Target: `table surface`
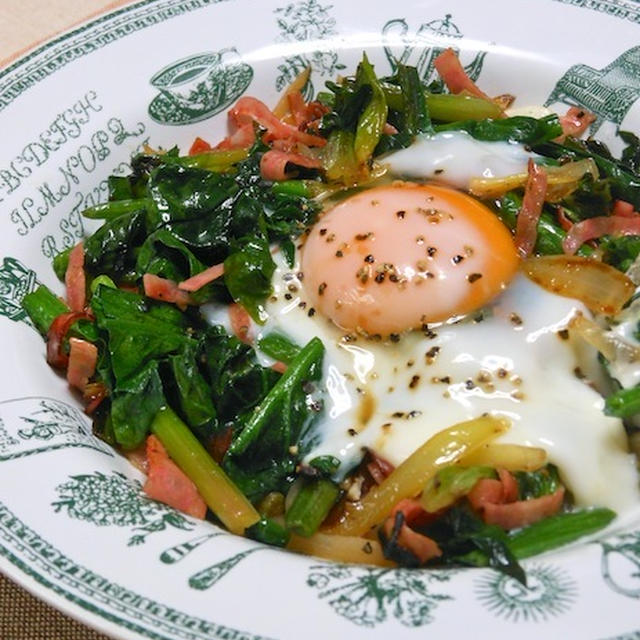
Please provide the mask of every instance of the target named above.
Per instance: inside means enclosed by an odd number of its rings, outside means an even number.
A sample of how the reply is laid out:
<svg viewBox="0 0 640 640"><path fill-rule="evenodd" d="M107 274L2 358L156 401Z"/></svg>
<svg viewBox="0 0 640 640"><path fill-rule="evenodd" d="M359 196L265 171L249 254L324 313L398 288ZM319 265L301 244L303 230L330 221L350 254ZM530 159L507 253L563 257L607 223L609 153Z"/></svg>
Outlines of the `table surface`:
<svg viewBox="0 0 640 640"><path fill-rule="evenodd" d="M94 15L127 3L127 0L0 0L0 68L19 55L55 34ZM0 640L108 640L107 637L80 624L38 600L0 574Z"/></svg>

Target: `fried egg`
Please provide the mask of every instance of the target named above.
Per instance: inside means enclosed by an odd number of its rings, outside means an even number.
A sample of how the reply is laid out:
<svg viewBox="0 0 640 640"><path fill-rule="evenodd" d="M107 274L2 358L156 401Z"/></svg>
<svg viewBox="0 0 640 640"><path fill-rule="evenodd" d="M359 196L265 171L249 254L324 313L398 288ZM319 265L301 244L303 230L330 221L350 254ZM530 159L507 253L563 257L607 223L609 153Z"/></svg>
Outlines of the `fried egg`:
<svg viewBox="0 0 640 640"><path fill-rule="evenodd" d="M440 186L399 183L364 191L350 197L322 215L299 248L291 269L277 253L272 296L266 305L268 319L255 338L277 331L301 345L317 335L326 347L322 387L326 405L317 422L318 443L305 459L328 454L340 459L343 473L356 464L368 447L397 466L434 434L452 424L488 413L507 417L513 425L500 441L545 448L579 505L599 505L622 511L636 505L640 497L635 460L629 453L622 421L603 415L603 397L587 382L598 377L597 352L565 330L576 311L588 312L581 303L547 292L517 272L518 262L510 235L490 210L466 195Z"/></svg>

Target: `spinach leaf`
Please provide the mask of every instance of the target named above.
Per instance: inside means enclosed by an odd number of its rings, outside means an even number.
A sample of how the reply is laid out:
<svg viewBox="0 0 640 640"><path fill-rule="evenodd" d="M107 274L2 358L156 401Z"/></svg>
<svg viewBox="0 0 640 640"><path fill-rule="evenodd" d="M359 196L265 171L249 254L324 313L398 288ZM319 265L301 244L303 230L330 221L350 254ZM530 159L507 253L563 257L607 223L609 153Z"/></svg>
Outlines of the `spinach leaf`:
<svg viewBox="0 0 640 640"><path fill-rule="evenodd" d="M158 370L157 363L151 362L131 378L125 391L121 390L113 394L111 406L111 426L116 442L127 449L133 449L140 445L148 435L150 426L156 414L165 403L161 380Z"/></svg>
<svg viewBox="0 0 640 640"><path fill-rule="evenodd" d="M151 173L147 189L152 202L148 214L148 225L151 230L165 223L188 220L205 216L217 210L237 189L234 185L232 177L196 168L186 168L176 165L164 165L158 167Z"/></svg>
<svg viewBox="0 0 640 640"><path fill-rule="evenodd" d="M518 484L519 493L518 500L524 500L538 498L545 495L554 493L561 485L557 468L550 464L539 470L531 472L518 471L513 474Z"/></svg>
<svg viewBox="0 0 640 640"><path fill-rule="evenodd" d="M217 425L217 414L213 402L211 390L200 370L198 364L198 351L195 345L186 345L180 353L169 357L169 365L173 384L169 387L173 390L173 405L179 407L179 412L192 431L205 441L213 434Z"/></svg>
<svg viewBox="0 0 640 640"><path fill-rule="evenodd" d="M529 145L539 145L552 140L562 134L562 129L559 123L557 115L553 114L540 119L523 116L517 116L509 118L461 121L435 126L436 131L465 131L476 139L486 141L504 141Z"/></svg>
<svg viewBox="0 0 640 640"><path fill-rule="evenodd" d="M128 213L108 221L104 224L84 242L84 260L87 271L94 276L104 273L112 277L115 281L119 281L135 267L135 247L141 243L145 236L145 210L139 210L132 213Z"/></svg>
<svg viewBox="0 0 640 640"><path fill-rule="evenodd" d="M526 585L525 573L510 548L507 534L497 526L486 524L465 505L455 505L440 518L432 524L424 528L424 533L436 541L444 554L438 560L446 565L459 564L470 566L489 566L510 576Z"/></svg>
<svg viewBox="0 0 640 640"><path fill-rule="evenodd" d="M245 414L256 406L267 394L279 378L279 374L269 368L262 367L257 361L253 349L233 336L229 336L221 326L213 326L206 331L201 341L201 351L205 358L208 377L211 388L212 397L221 425L233 423L237 417ZM240 425L234 423L234 428L239 429Z"/></svg>
<svg viewBox="0 0 640 640"><path fill-rule="evenodd" d="M272 292L271 279L276 266L271 256L269 246L265 238L257 235L244 238L240 248L227 257L224 263L224 282L231 296L244 307L254 320L259 323L264 323L268 317L262 303Z"/></svg>
<svg viewBox="0 0 640 640"><path fill-rule="evenodd" d="M186 316L172 305L148 301L139 295L99 285L92 299L92 306L98 327L107 333L107 348L117 391L134 391L139 384L138 376L147 366L157 359L178 351L191 341L186 332L187 327Z"/></svg>

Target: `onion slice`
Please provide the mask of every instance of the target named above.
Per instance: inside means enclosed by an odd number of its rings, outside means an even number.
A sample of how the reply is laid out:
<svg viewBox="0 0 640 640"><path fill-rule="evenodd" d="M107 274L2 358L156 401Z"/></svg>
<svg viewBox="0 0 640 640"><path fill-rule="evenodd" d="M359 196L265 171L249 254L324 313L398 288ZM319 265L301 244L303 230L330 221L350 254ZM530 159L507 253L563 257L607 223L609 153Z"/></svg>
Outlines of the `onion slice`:
<svg viewBox="0 0 640 640"><path fill-rule="evenodd" d="M544 166L547 176L547 190L544 199L549 202L556 202L566 197L578 187L581 179L587 174L592 175L595 180L598 176L598 169L593 159L589 158L574 162L570 162L561 166ZM471 194L479 198L486 199L499 197L511 190L524 187L528 178L528 173L523 172L507 176L487 178L472 178L469 185L469 190Z"/></svg>
<svg viewBox="0 0 640 640"><path fill-rule="evenodd" d="M522 268L525 274L534 282L547 290L562 296L580 300L592 311L609 315L616 315L633 294L635 289L634 285L630 278L607 264L588 258L564 255L530 257L523 261Z"/></svg>

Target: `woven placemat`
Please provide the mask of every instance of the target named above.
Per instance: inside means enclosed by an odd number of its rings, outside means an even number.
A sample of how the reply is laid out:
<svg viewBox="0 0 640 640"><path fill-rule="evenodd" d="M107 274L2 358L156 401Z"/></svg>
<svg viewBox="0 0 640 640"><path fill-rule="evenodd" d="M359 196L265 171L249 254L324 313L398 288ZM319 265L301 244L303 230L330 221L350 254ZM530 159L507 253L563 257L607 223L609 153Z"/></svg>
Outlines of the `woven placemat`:
<svg viewBox="0 0 640 640"><path fill-rule="evenodd" d="M109 640L107 637L86 627L45 604L11 581L4 576L0 574L0 640Z"/></svg>

